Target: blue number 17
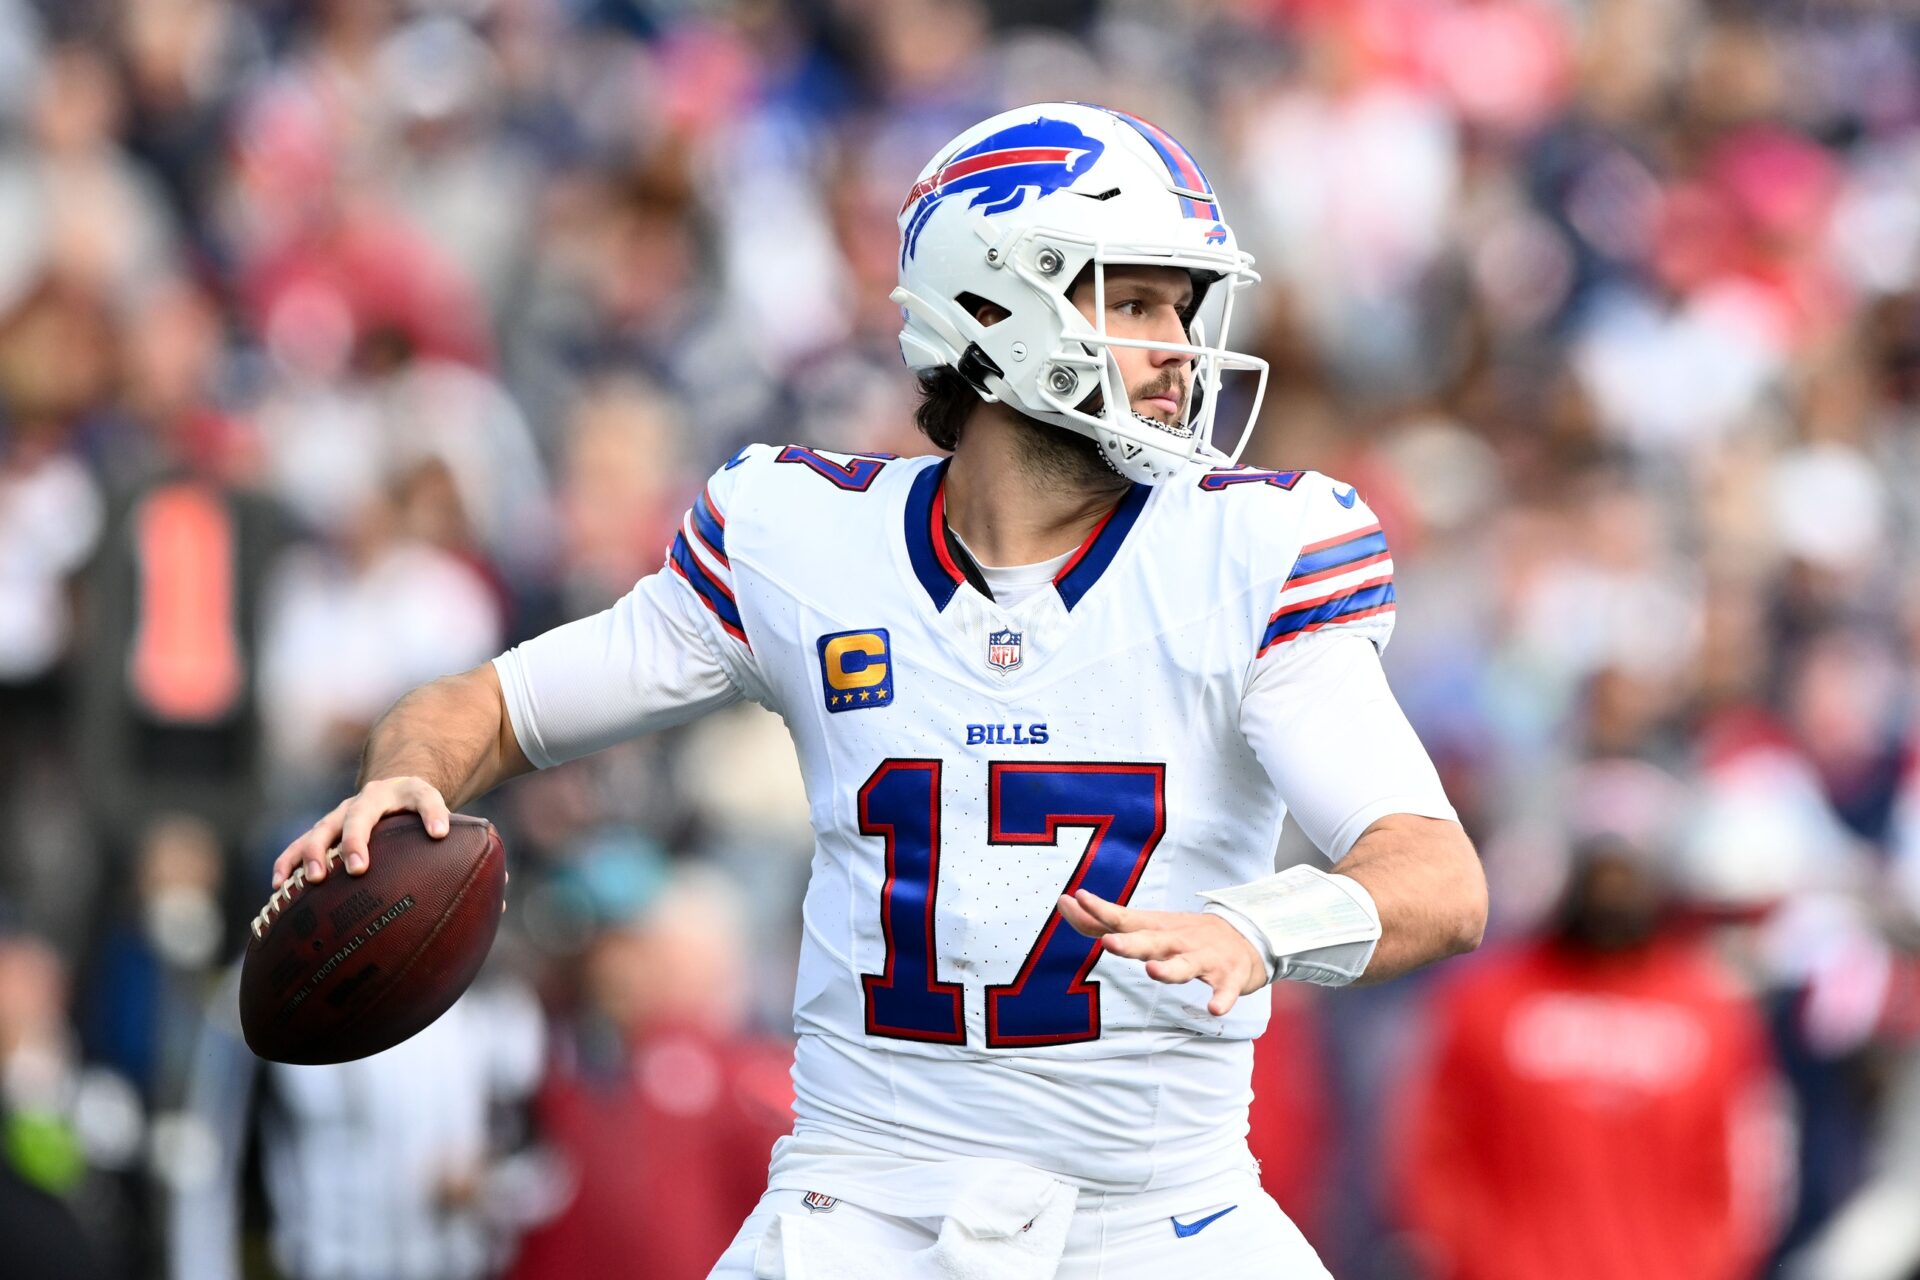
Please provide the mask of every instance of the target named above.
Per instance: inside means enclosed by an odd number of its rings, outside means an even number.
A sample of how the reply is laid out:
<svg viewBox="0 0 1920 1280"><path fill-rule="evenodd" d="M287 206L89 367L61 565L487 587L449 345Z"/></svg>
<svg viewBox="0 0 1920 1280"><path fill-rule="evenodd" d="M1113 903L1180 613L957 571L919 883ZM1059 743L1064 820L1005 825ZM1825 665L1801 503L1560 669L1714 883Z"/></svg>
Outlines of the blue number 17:
<svg viewBox="0 0 1920 1280"><path fill-rule="evenodd" d="M962 986L937 979L935 918L942 844L940 760L892 758L882 763L860 789L857 806L861 833L884 840L887 873L880 903L886 950L883 972L862 975L866 1031L871 1035L950 1044L966 1043ZM989 765L988 842L997 845L1056 845L1062 828L1087 827L1093 832L1062 893L1085 888L1114 903L1127 903L1165 830L1164 764L994 762ZM986 1044L992 1048L1033 1047L1097 1039L1100 1034L1100 984L1087 976L1100 953L1096 940L1079 935L1052 910L1012 982L986 988Z"/></svg>

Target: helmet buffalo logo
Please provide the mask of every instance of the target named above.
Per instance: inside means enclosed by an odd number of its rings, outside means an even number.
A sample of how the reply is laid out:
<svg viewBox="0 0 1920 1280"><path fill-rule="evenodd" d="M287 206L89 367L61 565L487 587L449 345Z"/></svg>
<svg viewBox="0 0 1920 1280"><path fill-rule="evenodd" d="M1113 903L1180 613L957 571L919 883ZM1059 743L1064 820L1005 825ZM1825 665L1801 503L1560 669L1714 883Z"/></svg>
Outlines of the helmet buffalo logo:
<svg viewBox="0 0 1920 1280"><path fill-rule="evenodd" d="M1069 185L1090 168L1104 152L1104 144L1070 122L1041 117L1003 129L945 159L933 173L910 189L900 214L913 213L903 231L902 266L914 253L919 235L936 208L948 197L972 191L968 206L991 216L1021 207L1031 190L1037 200Z"/></svg>

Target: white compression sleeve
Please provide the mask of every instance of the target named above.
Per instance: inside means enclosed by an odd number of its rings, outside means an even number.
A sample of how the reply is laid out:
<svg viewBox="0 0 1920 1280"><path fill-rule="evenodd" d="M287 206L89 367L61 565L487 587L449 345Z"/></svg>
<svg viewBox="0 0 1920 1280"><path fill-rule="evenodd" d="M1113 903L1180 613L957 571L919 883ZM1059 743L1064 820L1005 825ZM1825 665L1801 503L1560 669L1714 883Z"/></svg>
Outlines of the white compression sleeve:
<svg viewBox="0 0 1920 1280"><path fill-rule="evenodd" d="M1404 813L1455 821L1435 768L1389 688L1373 642L1359 635L1331 633L1300 638L1262 662L1241 704L1241 729L1303 832L1332 860L1341 859L1370 824L1387 814Z"/></svg>
<svg viewBox="0 0 1920 1280"><path fill-rule="evenodd" d="M591 753L642 733L679 724L739 700L743 696L716 652L695 600L682 584L663 571L645 578L609 609L550 630L494 658L517 741L531 763L542 768Z"/></svg>

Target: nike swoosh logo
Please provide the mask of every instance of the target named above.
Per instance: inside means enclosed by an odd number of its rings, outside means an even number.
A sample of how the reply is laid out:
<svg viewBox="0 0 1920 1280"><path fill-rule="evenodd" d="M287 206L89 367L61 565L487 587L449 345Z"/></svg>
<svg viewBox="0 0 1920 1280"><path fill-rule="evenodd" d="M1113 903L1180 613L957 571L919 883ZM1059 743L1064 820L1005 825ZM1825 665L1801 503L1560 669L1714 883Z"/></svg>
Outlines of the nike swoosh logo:
<svg viewBox="0 0 1920 1280"><path fill-rule="evenodd" d="M1188 1224L1183 1224L1176 1218L1170 1218L1176 1236L1182 1238L1193 1236L1220 1218L1233 1211L1238 1205L1231 1205L1226 1208Z"/></svg>
<svg viewBox="0 0 1920 1280"><path fill-rule="evenodd" d="M1352 508L1357 498L1357 490L1349 488L1343 492L1337 489L1334 492L1334 498L1344 508Z"/></svg>

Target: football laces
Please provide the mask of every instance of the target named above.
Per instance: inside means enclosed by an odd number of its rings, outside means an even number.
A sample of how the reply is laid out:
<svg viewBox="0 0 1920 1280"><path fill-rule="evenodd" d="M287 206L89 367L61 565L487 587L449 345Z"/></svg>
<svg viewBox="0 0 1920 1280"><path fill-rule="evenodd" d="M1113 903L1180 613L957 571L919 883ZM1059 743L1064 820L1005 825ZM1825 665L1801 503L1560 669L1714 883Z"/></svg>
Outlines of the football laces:
<svg viewBox="0 0 1920 1280"><path fill-rule="evenodd" d="M277 913L281 912L307 883L307 870L303 864L273 893L251 923L251 930L256 939L262 938ZM337 864L342 856L341 851L336 847L326 855L329 864Z"/></svg>

